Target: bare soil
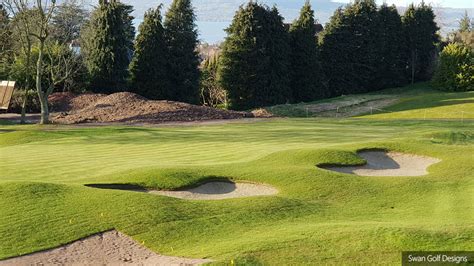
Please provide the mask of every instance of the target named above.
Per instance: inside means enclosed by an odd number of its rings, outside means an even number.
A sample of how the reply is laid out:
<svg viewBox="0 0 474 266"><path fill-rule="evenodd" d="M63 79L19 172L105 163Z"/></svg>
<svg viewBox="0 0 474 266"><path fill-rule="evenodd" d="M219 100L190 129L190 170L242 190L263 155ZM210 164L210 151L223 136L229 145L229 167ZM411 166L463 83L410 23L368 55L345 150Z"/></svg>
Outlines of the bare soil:
<svg viewBox="0 0 474 266"><path fill-rule="evenodd" d="M363 176L422 176L428 174L428 167L441 161L439 159L428 157L394 152L374 151L365 151L358 154L367 161L367 164L362 166L341 166L321 167L325 169L338 172Z"/></svg>
<svg viewBox="0 0 474 266"><path fill-rule="evenodd" d="M53 123L64 124L99 123L148 123L152 124L156 123L202 121L226 119L237 119L254 117L253 113L223 110L178 102L168 101L159 101L149 100L133 93L124 92L109 95L97 94L91 94L75 95L68 93L55 93L50 96L50 100L53 112L58 112L52 115L51 119Z"/></svg>
<svg viewBox="0 0 474 266"><path fill-rule="evenodd" d="M349 99L327 103L314 104L306 105L307 110L314 116L325 117L350 117L357 116L363 114L370 113L371 109L375 111L377 109L381 109L394 104L398 101L398 98L391 96L354 96Z"/></svg>
<svg viewBox="0 0 474 266"><path fill-rule="evenodd" d="M127 236L119 232L114 230L89 237L55 249L35 253L6 260L0 262L0 266L7 265L103 265L198 265L212 261L205 259L194 259L159 255L145 248Z"/></svg>

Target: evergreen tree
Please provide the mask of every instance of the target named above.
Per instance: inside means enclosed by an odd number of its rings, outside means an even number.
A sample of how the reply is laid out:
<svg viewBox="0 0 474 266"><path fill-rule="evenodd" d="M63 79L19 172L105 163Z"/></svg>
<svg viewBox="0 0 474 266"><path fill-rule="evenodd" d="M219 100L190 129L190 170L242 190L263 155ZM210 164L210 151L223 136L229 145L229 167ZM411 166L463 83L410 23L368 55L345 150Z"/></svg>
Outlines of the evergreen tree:
<svg viewBox="0 0 474 266"><path fill-rule="evenodd" d="M171 98L168 83L166 70L167 50L164 34L164 29L162 24L161 5L155 9L147 11L145 14L143 23L139 26L139 34L136 39L135 44L135 52L130 67L132 90L141 95L150 99L155 99L159 100Z"/></svg>
<svg viewBox="0 0 474 266"><path fill-rule="evenodd" d="M12 37L12 32L10 23L10 19L6 10L3 5L0 4L0 80L4 80L8 78L9 68L12 62L14 57Z"/></svg>
<svg viewBox="0 0 474 266"><path fill-rule="evenodd" d="M378 65L378 59L381 55L381 51L377 44L378 32L377 9L374 0L357 0L352 4L347 5L345 9L338 9L335 13L326 27L321 43L322 60L325 62L324 68L329 81L330 90L333 97L343 94L356 93L361 93L371 90L378 89L375 81Z"/></svg>
<svg viewBox="0 0 474 266"><path fill-rule="evenodd" d="M233 109L243 109L284 103L291 100L291 91L289 85L289 37L283 23L283 19L276 8L271 9L251 1L245 6L240 7L227 31L228 35L224 43L218 71L218 80L221 85L228 93L230 104Z"/></svg>
<svg viewBox="0 0 474 266"><path fill-rule="evenodd" d="M291 57L291 84L294 102L307 102L322 98L327 95L323 83L323 76L319 56L316 32L314 14L309 1L307 1L301 10L300 16L292 25L290 29L291 45L292 50Z"/></svg>
<svg viewBox="0 0 474 266"><path fill-rule="evenodd" d="M405 38L401 18L395 6L388 6L383 3L378 12L378 38L377 42L380 52L378 56L376 83L376 85L379 89L403 85L407 83L405 72L407 59Z"/></svg>
<svg viewBox="0 0 474 266"><path fill-rule="evenodd" d="M341 95L350 92L353 81L353 75L351 67L349 63L348 65L351 47L347 40L350 40L352 33L348 25L342 8L338 8L334 13L330 20L327 24L323 32L320 40L321 58L323 69L328 82L328 97L340 96Z"/></svg>
<svg viewBox="0 0 474 266"><path fill-rule="evenodd" d="M174 0L166 15L164 24L166 41L168 49L168 61L167 65L168 71L167 75L169 80L168 96L170 100L181 101L191 103L197 103L199 92L199 57L196 48L198 42L197 38L198 36L195 23L195 16L193 8L191 4L191 0Z"/></svg>
<svg viewBox="0 0 474 266"><path fill-rule="evenodd" d="M120 3L118 0L101 0L98 7L92 14L91 21L87 23L84 29L81 33L82 43L82 51L85 56L85 62L89 72L90 78L90 85L93 91L98 92L111 93L124 90L126 86L126 81L128 74L128 69L133 49L133 40L135 33L132 23L133 17L130 15L133 10L131 6Z"/></svg>
<svg viewBox="0 0 474 266"><path fill-rule="evenodd" d="M417 81L429 80L431 77L436 56L436 45L439 41L439 38L436 32L439 30L435 22L435 16L431 7L422 2L417 8L413 4L408 7L403 17L403 23L405 35L407 39L407 45L409 57L408 68L411 81L413 83Z"/></svg>

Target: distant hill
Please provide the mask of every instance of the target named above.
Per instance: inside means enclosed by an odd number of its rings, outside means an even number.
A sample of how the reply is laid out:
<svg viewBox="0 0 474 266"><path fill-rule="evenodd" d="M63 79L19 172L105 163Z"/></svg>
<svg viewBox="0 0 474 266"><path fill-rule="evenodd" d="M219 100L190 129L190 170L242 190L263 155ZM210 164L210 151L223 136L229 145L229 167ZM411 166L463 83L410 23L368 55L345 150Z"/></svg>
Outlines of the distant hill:
<svg viewBox="0 0 474 266"><path fill-rule="evenodd" d="M193 3L195 7L198 21L203 22L230 22L239 6L248 2L248 0L194 0ZM438 24L442 28L441 33L444 35L458 27L458 22L466 9L471 16L474 16L474 8L465 9L457 8L444 8L434 7L438 20ZM298 16L300 8L304 4L304 0L260 0L260 2L265 3L270 6L276 5L287 22L291 22ZM313 7L315 10L316 17L320 23L325 24L336 9L344 3L336 3L329 0L312 0ZM122 0L123 2L134 6L135 10L134 14L138 22L140 22L146 10L160 3L164 4L166 10L172 0ZM95 4L99 1L88 0L84 0L86 4L91 5ZM222 27L227 23L218 23L215 27ZM400 12L404 11L406 7L398 7Z"/></svg>

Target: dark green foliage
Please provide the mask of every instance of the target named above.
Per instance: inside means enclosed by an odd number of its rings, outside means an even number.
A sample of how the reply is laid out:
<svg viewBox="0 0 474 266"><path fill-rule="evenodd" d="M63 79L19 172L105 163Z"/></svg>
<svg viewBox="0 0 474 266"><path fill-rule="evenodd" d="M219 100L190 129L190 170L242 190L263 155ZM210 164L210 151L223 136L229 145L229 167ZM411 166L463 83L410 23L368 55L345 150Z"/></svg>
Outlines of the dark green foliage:
<svg viewBox="0 0 474 266"><path fill-rule="evenodd" d="M406 48L406 43L401 18L395 6L388 6L385 4L380 7L378 14L377 22L378 28L377 36L378 34L377 44L378 48L377 63L377 75L375 81L375 88L379 89L384 88L396 87L401 86L407 83L406 72L407 53Z"/></svg>
<svg viewBox="0 0 474 266"><path fill-rule="evenodd" d="M360 93L372 90L377 89L375 79L378 67L378 61L380 50L377 44L378 32L377 19L378 17L376 3L372 0L360 0L348 5L345 9L338 9L326 27L321 43L322 57L324 64L325 72L329 80L329 85L333 96L351 93Z"/></svg>
<svg viewBox="0 0 474 266"><path fill-rule="evenodd" d="M245 7L241 6L227 31L228 35L224 44L218 72L219 82L223 88L227 90L232 109L249 109L255 107L265 106L288 102L291 100L291 91L289 85L289 52L290 48L288 34L284 27L283 20L276 8L271 9L254 2L249 2Z"/></svg>
<svg viewBox="0 0 474 266"><path fill-rule="evenodd" d="M85 61L89 72L91 89L96 92L102 92L109 93L124 90L126 86L126 81L128 74L128 69L133 49L133 40L135 33L132 24L133 17L131 17L132 7L121 3L116 0L101 0L99 5L92 14L91 21L87 23L82 34L82 51L85 57Z"/></svg>
<svg viewBox="0 0 474 266"><path fill-rule="evenodd" d="M291 82L292 94L294 102L307 102L326 97L327 92L323 83L324 79L320 61L317 41L314 14L309 1L306 2L301 11L300 16L292 25L290 29L291 53L290 59L291 61Z"/></svg>
<svg viewBox="0 0 474 266"><path fill-rule="evenodd" d="M139 26L139 34L135 42L135 52L130 67L131 80L132 86L131 90L147 98L160 100L165 99L169 99L173 96L170 94L166 70L167 50L164 34L164 29L162 24L161 5L154 10L150 10L145 14L143 23Z"/></svg>
<svg viewBox="0 0 474 266"><path fill-rule="evenodd" d="M13 43L11 39L12 35L10 19L7 12L4 7L0 3L0 80L4 80L8 78L9 67L13 60Z"/></svg>
<svg viewBox="0 0 474 266"><path fill-rule="evenodd" d="M431 7L422 2L419 6L415 7L413 4L408 7L403 18L404 33L407 39L407 46L409 58L408 62L408 74L412 82L428 80L431 78L436 58L436 44L440 41L437 32L439 29L434 20L435 16Z"/></svg>
<svg viewBox="0 0 474 266"><path fill-rule="evenodd" d="M470 48L454 43L446 46L441 53L439 63L433 79L433 83L438 89L448 91L474 91L474 51Z"/></svg>
<svg viewBox="0 0 474 266"><path fill-rule="evenodd" d="M199 91L199 58L196 49L198 36L195 23L195 16L193 8L191 4L191 0L174 0L166 15L164 24L165 30L165 35L168 51L167 73L169 81L167 85L168 87L167 96L169 100L181 101L191 103L197 103Z"/></svg>

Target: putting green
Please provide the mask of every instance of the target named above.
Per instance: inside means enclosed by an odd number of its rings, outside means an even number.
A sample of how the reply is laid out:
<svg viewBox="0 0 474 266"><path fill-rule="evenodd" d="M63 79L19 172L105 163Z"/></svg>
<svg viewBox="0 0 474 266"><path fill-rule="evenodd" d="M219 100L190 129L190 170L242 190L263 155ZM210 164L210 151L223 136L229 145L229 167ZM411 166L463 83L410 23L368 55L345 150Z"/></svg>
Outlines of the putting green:
<svg viewBox="0 0 474 266"><path fill-rule="evenodd" d="M455 142L443 141L453 135L446 132L464 132L463 136L472 135L473 123L468 121L407 121L364 119L278 119L265 122L189 127L116 127L76 128L57 126L26 126L0 125L0 259L54 247L100 232L114 228L130 236L150 249L165 255L213 259L216 263L261 264L374 263L400 264L402 250L474 250L474 146L471 141ZM206 179L228 178L266 184L278 189L279 193L271 196L205 201L186 200L129 191L99 189L83 186L87 184L129 184L154 189L173 189L195 185ZM326 171L315 166L322 164L356 165L364 162L356 153L359 149L382 149L439 158L441 162L431 166L428 175L413 177L366 177Z"/></svg>

